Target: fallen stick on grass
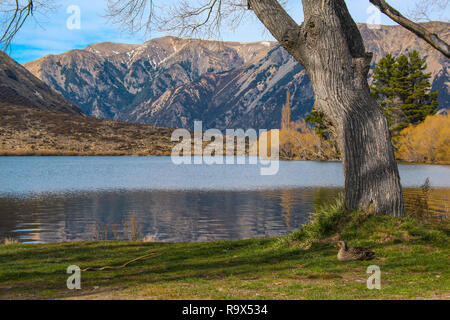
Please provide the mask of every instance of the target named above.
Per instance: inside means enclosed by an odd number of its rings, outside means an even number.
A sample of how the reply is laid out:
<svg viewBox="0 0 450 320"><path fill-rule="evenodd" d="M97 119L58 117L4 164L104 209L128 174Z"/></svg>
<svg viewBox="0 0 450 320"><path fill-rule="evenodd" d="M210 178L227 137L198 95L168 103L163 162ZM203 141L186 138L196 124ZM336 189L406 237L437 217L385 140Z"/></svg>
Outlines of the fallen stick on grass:
<svg viewBox="0 0 450 320"><path fill-rule="evenodd" d="M124 264L120 266L107 266L99 268L88 268L80 270L83 272L90 271L96 271L115 270L125 268L129 265L140 260L150 257L160 255L157 253L152 253L150 254L149 254L139 257L127 262Z"/></svg>

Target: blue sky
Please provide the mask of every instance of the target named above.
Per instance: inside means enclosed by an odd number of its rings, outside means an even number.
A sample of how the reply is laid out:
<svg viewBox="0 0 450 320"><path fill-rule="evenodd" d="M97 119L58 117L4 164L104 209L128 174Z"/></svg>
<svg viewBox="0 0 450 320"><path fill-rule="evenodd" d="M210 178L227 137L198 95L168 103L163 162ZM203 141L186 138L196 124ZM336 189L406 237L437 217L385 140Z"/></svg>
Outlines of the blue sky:
<svg viewBox="0 0 450 320"><path fill-rule="evenodd" d="M18 62L23 63L34 60L49 54L59 54L74 49L80 49L94 43L108 41L126 43L141 43L149 39L166 35L155 32L149 35L141 34L132 35L120 31L117 26L110 24L102 16L105 12L107 0L56 0L57 8L44 16L39 15L34 19L27 22L14 41L9 54ZM233 31L223 30L220 36L221 40L227 40L246 42L265 40L274 40L264 29L256 18L249 17L240 27ZM347 0L347 4L356 22L367 22L374 17L373 11L367 10L370 6L369 0ZM81 10L81 29L68 30L66 23L71 14L67 13L67 8L72 5L77 5ZM302 22L301 0L288 0L287 10L298 22ZM401 11L407 13L414 8L415 0L389 0L390 4ZM381 24L394 24L389 19L381 14ZM165 3L173 3L177 0L166 0ZM446 16L450 16L450 11Z"/></svg>

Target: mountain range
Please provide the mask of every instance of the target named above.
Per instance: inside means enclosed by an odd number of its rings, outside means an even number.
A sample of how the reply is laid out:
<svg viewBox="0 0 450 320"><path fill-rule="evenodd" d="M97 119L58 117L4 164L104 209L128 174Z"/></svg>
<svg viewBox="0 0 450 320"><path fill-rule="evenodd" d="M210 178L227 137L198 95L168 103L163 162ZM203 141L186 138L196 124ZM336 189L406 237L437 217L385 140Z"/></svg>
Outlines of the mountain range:
<svg viewBox="0 0 450 320"><path fill-rule="evenodd" d="M17 105L38 108L36 109L57 111L80 115L84 114L79 108L72 103L68 101L61 95L33 75L26 69L2 51L0 51L0 105L5 105L12 106Z"/></svg>
<svg viewBox="0 0 450 320"><path fill-rule="evenodd" d="M286 99L286 90L291 92L292 119L297 120L310 111L313 105L313 90L305 69L275 42L240 43L166 37L151 40L139 45L108 43L94 44L82 50L73 50L60 55L50 55L24 65L33 74L89 115L106 119L130 122L135 122L167 127L192 129L195 120L202 120L205 128L256 128L276 128L280 126L281 108ZM450 103L449 60L404 28L397 26L382 26L376 29L364 24L359 25L368 50L374 53L373 64L388 52L396 56L415 49L428 60L428 71L432 73L433 90L439 90L440 108L448 107ZM450 24L437 22L428 25L450 31ZM446 31L442 38L450 40L450 32Z"/></svg>
<svg viewBox="0 0 450 320"><path fill-rule="evenodd" d="M99 119L87 116L80 109L33 75L26 69L15 61L2 51L0 51L0 155L166 155L170 155L175 143L170 140L173 129L163 128L142 124L135 124Z"/></svg>

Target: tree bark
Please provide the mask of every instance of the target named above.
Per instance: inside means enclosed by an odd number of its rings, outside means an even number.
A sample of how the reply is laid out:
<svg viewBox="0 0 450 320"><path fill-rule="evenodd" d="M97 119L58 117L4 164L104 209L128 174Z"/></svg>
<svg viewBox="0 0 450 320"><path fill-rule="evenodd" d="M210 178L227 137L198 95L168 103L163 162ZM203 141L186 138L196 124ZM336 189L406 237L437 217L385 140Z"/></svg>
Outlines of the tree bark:
<svg viewBox="0 0 450 320"><path fill-rule="evenodd" d="M345 192L346 204L349 209L369 210L379 215L404 216L404 207L399 174L386 118L377 102L371 95L367 80L372 54L366 53L362 37L348 10L344 0L303 0L303 6L305 19L301 26L297 25L276 0L250 0L251 7L256 15L285 49L304 66L310 76L314 91L316 109L322 113L333 126L343 158L343 166L345 178Z"/></svg>

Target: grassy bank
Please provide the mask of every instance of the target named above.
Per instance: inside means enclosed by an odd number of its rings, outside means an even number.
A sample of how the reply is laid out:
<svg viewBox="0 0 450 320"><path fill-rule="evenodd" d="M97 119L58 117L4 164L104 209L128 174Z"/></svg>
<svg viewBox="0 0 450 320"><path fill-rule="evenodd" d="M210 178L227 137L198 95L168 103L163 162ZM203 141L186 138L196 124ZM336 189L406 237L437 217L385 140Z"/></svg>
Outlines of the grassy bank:
<svg viewBox="0 0 450 320"><path fill-rule="evenodd" d="M443 225L435 226L419 223L411 218L397 219L356 214L350 219L344 217L338 207L321 214L305 229L287 237L260 240L228 241L182 244L130 242L96 242L26 245L14 244L0 245L0 298L5 299L239 299L450 299L449 244L448 230ZM82 267L118 266L135 258L153 252L159 255L138 261L121 270L82 272L82 290L71 291L66 288L66 268L72 264ZM345 239L352 245L366 245L377 253L379 258L373 261L340 263L336 258L337 250L333 245L338 238ZM381 269L381 290L369 290L366 286L368 275L366 271L369 265L378 265Z"/></svg>

